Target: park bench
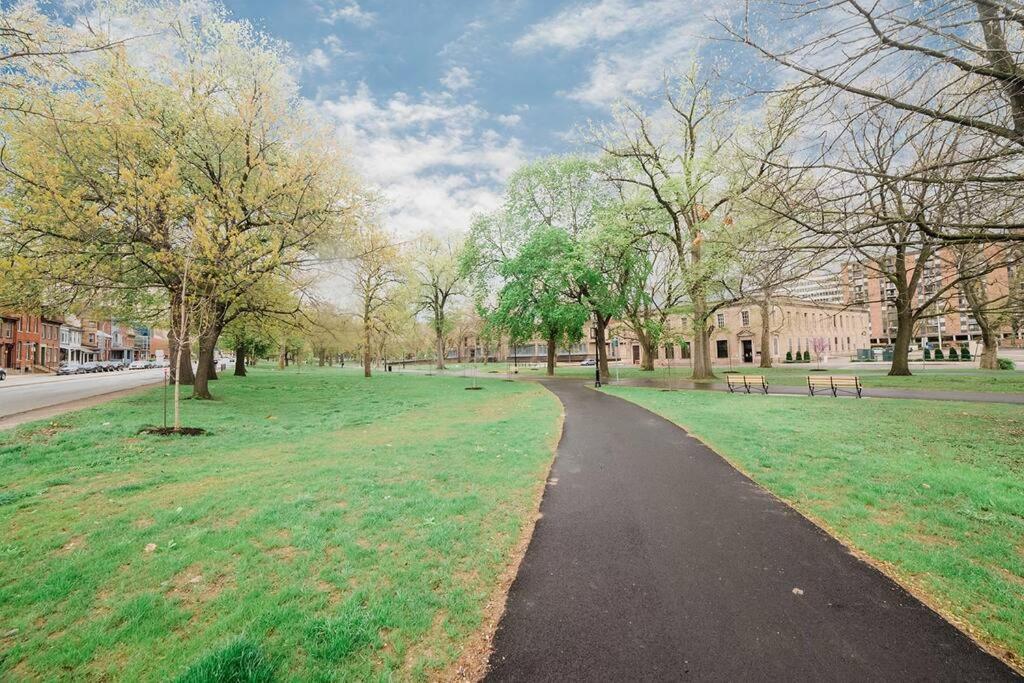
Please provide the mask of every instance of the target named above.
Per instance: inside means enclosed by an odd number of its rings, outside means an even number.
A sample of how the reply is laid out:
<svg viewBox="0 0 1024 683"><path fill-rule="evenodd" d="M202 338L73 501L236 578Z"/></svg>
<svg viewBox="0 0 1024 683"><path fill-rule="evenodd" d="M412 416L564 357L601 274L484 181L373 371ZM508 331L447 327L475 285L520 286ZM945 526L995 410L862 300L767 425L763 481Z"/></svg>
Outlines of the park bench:
<svg viewBox="0 0 1024 683"><path fill-rule="evenodd" d="M754 389L765 394L768 394L768 384L765 376L727 374L726 376L729 392L734 394L737 389L743 389L749 394Z"/></svg>
<svg viewBox="0 0 1024 683"><path fill-rule="evenodd" d="M815 395L815 391L824 389L830 391L835 398L841 392L855 394L858 398L862 398L862 385L859 376L839 376L810 375L806 378L811 397Z"/></svg>

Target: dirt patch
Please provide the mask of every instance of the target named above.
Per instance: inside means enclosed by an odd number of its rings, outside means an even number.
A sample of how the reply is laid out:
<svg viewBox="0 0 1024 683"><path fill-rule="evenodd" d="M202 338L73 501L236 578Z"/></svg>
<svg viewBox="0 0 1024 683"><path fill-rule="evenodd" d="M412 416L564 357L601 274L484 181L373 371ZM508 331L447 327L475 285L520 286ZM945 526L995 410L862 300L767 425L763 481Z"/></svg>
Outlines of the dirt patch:
<svg viewBox="0 0 1024 683"><path fill-rule="evenodd" d="M289 545L276 547L267 550L266 554L276 559L291 562L299 555L299 551L295 546Z"/></svg>
<svg viewBox="0 0 1024 683"><path fill-rule="evenodd" d="M205 429L196 427L181 427L176 429L172 427L162 427L148 426L139 430L138 434L144 434L164 436L202 436L208 433Z"/></svg>
<svg viewBox="0 0 1024 683"><path fill-rule="evenodd" d="M151 527L155 522L154 518L149 517L145 517L135 520L133 523L133 527L136 529L145 529Z"/></svg>
<svg viewBox="0 0 1024 683"><path fill-rule="evenodd" d="M72 538L59 549L56 554L60 556L66 556L78 550L84 549L86 545L86 535L79 535Z"/></svg>
<svg viewBox="0 0 1024 683"><path fill-rule="evenodd" d="M203 567L199 563L195 563L178 573L167 582L168 586L165 595L186 605L196 605L206 603L218 597L229 582L229 577L226 572L212 573L203 571Z"/></svg>

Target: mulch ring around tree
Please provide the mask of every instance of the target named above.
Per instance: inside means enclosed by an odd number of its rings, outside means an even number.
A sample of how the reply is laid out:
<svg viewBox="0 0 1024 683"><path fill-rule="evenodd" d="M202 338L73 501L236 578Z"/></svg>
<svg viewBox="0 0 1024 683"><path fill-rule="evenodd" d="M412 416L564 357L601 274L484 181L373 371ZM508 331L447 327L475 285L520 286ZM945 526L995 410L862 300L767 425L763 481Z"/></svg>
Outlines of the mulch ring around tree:
<svg viewBox="0 0 1024 683"><path fill-rule="evenodd" d="M163 427L147 426L139 430L138 434L146 434L166 436L180 435L181 436L200 436L208 433L205 429L193 427L183 427L176 429L172 427Z"/></svg>

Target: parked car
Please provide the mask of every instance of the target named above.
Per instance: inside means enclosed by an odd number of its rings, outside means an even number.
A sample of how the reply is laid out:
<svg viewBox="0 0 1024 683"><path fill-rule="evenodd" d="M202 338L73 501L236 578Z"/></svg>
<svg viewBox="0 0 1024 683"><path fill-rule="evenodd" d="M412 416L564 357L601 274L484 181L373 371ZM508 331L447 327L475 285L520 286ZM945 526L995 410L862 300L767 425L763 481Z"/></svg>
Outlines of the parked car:
<svg viewBox="0 0 1024 683"><path fill-rule="evenodd" d="M6 370L2 368L0 368L0 381L2 381L6 379Z"/></svg>
<svg viewBox="0 0 1024 683"><path fill-rule="evenodd" d="M131 370L146 369L151 367L151 362L144 360L135 360L129 365L129 369Z"/></svg>
<svg viewBox="0 0 1024 683"><path fill-rule="evenodd" d="M84 373L95 373L103 371L99 363L94 361L90 361L82 364L81 368Z"/></svg>
<svg viewBox="0 0 1024 683"><path fill-rule="evenodd" d="M58 376L83 374L85 371L80 363L66 363L59 366L59 367L56 373Z"/></svg>
<svg viewBox="0 0 1024 683"><path fill-rule="evenodd" d="M582 366L595 366L596 364L596 360L591 358L587 358L580 362L581 367Z"/></svg>

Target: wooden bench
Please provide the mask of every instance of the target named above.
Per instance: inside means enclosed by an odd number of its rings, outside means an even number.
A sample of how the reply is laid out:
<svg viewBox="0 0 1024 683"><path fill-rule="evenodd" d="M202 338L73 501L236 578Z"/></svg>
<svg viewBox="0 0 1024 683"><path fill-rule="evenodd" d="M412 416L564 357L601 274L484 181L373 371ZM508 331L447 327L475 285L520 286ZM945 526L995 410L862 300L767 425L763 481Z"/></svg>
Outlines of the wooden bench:
<svg viewBox="0 0 1024 683"><path fill-rule="evenodd" d="M735 393L736 389L744 389L746 393L750 394L752 389L768 394L768 384L765 376L728 374L726 376L728 389L731 393Z"/></svg>
<svg viewBox="0 0 1024 683"><path fill-rule="evenodd" d="M830 391L835 398L841 392L855 394L858 398L862 398L862 385L859 376L848 376L808 375L807 380L808 387L811 396L816 396L815 391L824 389Z"/></svg>

